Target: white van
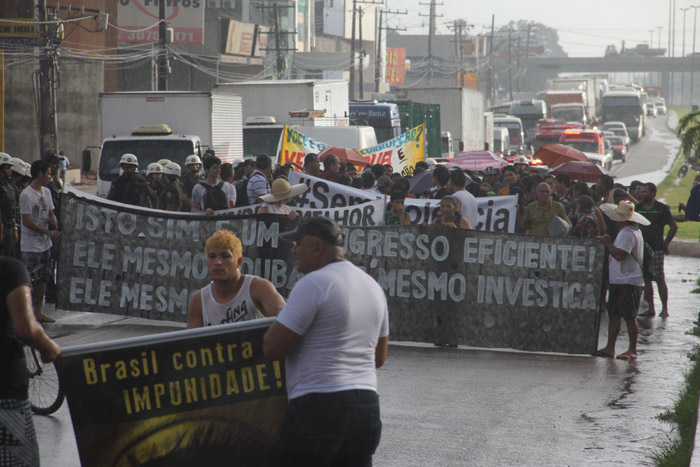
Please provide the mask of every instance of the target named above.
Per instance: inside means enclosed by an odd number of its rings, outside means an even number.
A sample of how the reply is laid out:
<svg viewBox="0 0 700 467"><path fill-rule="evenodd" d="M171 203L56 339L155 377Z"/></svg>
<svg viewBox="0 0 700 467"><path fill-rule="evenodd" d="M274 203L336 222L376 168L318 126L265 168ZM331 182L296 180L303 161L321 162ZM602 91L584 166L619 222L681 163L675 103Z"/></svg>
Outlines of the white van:
<svg viewBox="0 0 700 467"><path fill-rule="evenodd" d="M493 145L492 152L493 152L500 156L506 156L509 154L510 142L510 138L508 129L503 127L494 127L493 132Z"/></svg>
<svg viewBox="0 0 700 467"><path fill-rule="evenodd" d="M292 128L307 136L317 140L330 146L357 149L363 149L378 145L374 128L370 126L303 126L295 125Z"/></svg>

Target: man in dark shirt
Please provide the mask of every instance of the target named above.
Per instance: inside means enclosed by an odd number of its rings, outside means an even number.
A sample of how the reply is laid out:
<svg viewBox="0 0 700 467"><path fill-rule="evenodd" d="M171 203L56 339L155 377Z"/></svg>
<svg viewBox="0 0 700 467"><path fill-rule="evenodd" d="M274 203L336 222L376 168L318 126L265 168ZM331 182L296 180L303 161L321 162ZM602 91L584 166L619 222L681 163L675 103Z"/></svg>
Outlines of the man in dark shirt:
<svg viewBox="0 0 700 467"><path fill-rule="evenodd" d="M653 298L653 286L652 281L656 281L662 306L661 317L668 317L668 291L665 279L663 266L664 262L664 256L669 254L668 247L677 232L678 227L670 212L668 206L656 200L657 186L652 183L645 183L637 189L640 197L640 203L635 207L635 211L644 216L650 221L650 226L641 226L641 231L645 241L654 252L654 273L652 277L645 277L644 297L648 305L648 310L643 316L655 316L655 310ZM669 225L669 230L664 240L664 227Z"/></svg>
<svg viewBox="0 0 700 467"><path fill-rule="evenodd" d="M14 258L0 257L0 367L2 371L0 379L0 465L39 465L39 450L28 397L28 378L23 343L39 350L43 362L50 362L56 359L61 351L58 345L46 335L42 327L35 318L32 307L29 275L25 266Z"/></svg>
<svg viewBox="0 0 700 467"><path fill-rule="evenodd" d="M148 185L147 180L140 174L136 173L138 166L138 161L135 155L127 153L123 155L120 161L120 165L123 172L112 184L107 196L108 200L115 201L136 206L151 208L151 195L152 191Z"/></svg>
<svg viewBox="0 0 700 467"><path fill-rule="evenodd" d="M323 163L324 169L319 175L319 177L332 182L338 182L340 175L340 161L337 155L331 154L327 154L324 158Z"/></svg>

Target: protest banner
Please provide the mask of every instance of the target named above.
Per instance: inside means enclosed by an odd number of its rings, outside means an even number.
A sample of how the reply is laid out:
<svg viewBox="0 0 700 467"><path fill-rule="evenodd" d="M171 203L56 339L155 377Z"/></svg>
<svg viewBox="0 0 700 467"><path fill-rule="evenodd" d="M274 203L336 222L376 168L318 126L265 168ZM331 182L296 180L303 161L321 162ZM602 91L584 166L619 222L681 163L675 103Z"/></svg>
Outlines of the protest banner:
<svg viewBox="0 0 700 467"><path fill-rule="evenodd" d="M61 385L68 402L82 467L167 465L172 466L213 465L243 465L274 466L287 402L283 362L266 360L263 356L263 337L272 319L252 321L65 348L56 363Z"/></svg>
<svg viewBox="0 0 700 467"><path fill-rule="evenodd" d="M289 179L291 184L306 183L310 189L296 197L297 206L323 209L360 204L378 198L384 199L383 195L373 190L362 190L298 172L290 172ZM478 208L478 221L474 229L479 230L497 232L515 232L517 195L512 196L488 197L476 197ZM431 223L439 209L440 200L405 198L405 210L409 213L411 224Z"/></svg>
<svg viewBox="0 0 700 467"><path fill-rule="evenodd" d="M417 162L424 160L425 149L424 145L425 135L425 125L421 124L397 137L369 148L354 148L371 164L391 164L395 171L405 176L412 175ZM290 161L301 166L307 153L319 153L330 146L329 145L307 136L291 127L285 126L281 138L279 163L283 165Z"/></svg>
<svg viewBox="0 0 700 467"><path fill-rule="evenodd" d="M345 256L373 276L383 286L390 305L391 339L573 353L589 353L595 350L602 275L603 249L598 240L458 230L437 225L345 227ZM63 227L58 276L58 308L98 312L184 322L190 296L209 282L203 243L215 231L224 228L237 232L243 244L243 273L253 274L269 279L283 296L287 296L299 277L291 243L280 240L278 233L293 229L297 222L285 216L259 215L251 217L191 215L124 207L104 201L90 200L70 194L62 194Z"/></svg>

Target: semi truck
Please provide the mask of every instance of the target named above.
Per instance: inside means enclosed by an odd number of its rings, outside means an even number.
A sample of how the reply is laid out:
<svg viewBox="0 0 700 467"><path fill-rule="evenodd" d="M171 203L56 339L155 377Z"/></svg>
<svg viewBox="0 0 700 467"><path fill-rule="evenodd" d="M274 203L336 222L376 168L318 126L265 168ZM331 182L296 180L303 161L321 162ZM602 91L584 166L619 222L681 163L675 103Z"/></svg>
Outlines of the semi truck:
<svg viewBox="0 0 700 467"><path fill-rule="evenodd" d="M137 155L140 170L145 171L147 165L162 159L169 159L184 167L186 157L193 154L202 156L206 149L212 149L225 163L243 158L242 120L242 97L231 93L207 92L167 92L126 92L102 93L99 97L100 125L102 139L97 177L98 181L97 194L105 198L112 183L120 174L119 160L124 153Z"/></svg>
<svg viewBox="0 0 700 467"><path fill-rule="evenodd" d="M551 90L578 91L585 93L585 98L586 114L588 119L592 119L598 115L599 102L601 98L600 79L596 77L574 77L570 78L564 78L552 79Z"/></svg>
<svg viewBox="0 0 700 467"><path fill-rule="evenodd" d="M453 144L456 152L471 150L481 150L484 146L484 118L485 102L484 95L480 92L464 88L448 87L415 88L401 88L396 91L397 95L408 100L440 105L440 115L441 129L438 135L443 131L449 132L454 140Z"/></svg>
<svg viewBox="0 0 700 467"><path fill-rule="evenodd" d="M588 119L587 110L587 100L586 95L583 91L577 90L551 90L546 92L545 99L548 109L549 117L563 121L578 122L584 125L587 124Z"/></svg>
<svg viewBox="0 0 700 467"><path fill-rule="evenodd" d="M243 119L246 123L243 128L243 149L246 157L253 157L264 153L275 159L280 135L284 125L327 126L349 126L349 108L348 83L344 80L257 80L218 84L215 88L217 92L242 95L243 104Z"/></svg>
<svg viewBox="0 0 700 467"><path fill-rule="evenodd" d="M392 139L402 134L401 121L398 105L394 103L360 102L352 102L349 106L350 125L363 126L373 126L378 144Z"/></svg>
<svg viewBox="0 0 700 467"><path fill-rule="evenodd" d="M446 141L443 141L443 136L441 132L440 104L429 104L407 100L394 100L385 102L398 105L402 134L417 126L424 123L426 127L425 142L425 156L429 158L441 158L443 153L443 145L448 148L452 147L452 139L451 135L444 135Z"/></svg>

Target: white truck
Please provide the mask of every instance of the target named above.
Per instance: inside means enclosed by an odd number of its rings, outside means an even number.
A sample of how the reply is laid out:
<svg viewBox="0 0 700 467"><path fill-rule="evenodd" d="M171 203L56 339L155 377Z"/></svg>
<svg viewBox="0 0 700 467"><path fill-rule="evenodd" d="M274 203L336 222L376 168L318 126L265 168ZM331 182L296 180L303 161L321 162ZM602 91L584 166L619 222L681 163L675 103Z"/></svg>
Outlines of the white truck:
<svg viewBox="0 0 700 467"><path fill-rule="evenodd" d="M402 99L431 104L440 104L440 110L441 132L450 132L454 143L454 152L459 152L467 150L480 150L484 148L485 128L484 108L485 104L484 95L479 92L463 88L450 87L452 88L402 88L397 91L397 96Z"/></svg>
<svg viewBox="0 0 700 467"><path fill-rule="evenodd" d="M344 80L261 80L219 84L216 88L217 92L239 94L243 99L243 118L246 123L243 129L245 157L253 157L263 153L275 158L278 142L284 125L325 126L349 126L349 99L348 82Z"/></svg>
<svg viewBox="0 0 700 467"><path fill-rule="evenodd" d="M99 100L101 133L102 140L97 178L98 182L97 195L106 197L112 181L120 175L119 161L124 153L135 154L139 161L139 170L144 171L149 163L168 158L184 167L186 156L193 154L202 156L206 149L212 149L225 163L243 159L242 116L242 98L232 93L208 92L167 92L126 92L102 93Z"/></svg>

